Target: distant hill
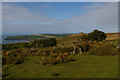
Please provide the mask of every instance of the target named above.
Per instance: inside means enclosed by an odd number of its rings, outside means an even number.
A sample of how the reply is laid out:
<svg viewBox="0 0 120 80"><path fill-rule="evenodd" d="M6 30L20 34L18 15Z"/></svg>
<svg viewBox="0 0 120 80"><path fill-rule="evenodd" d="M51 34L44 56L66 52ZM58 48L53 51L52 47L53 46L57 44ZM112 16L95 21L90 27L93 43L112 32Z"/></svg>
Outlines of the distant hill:
<svg viewBox="0 0 120 80"><path fill-rule="evenodd" d="M41 34L27 35L23 35L13 36L9 36L4 40L37 40L41 39L52 38L65 37L75 34L76 33L65 33L63 34Z"/></svg>
<svg viewBox="0 0 120 80"><path fill-rule="evenodd" d="M37 40L42 39L53 38L57 38L58 46L60 46L60 48L62 44L63 45L67 47L68 46L73 46L73 42L76 42L77 41L79 36L86 34L84 33L65 33L63 34L41 34L27 35L13 36L9 36L5 39L8 40ZM118 36L120 33L106 33L107 39L105 40L109 40L118 39Z"/></svg>

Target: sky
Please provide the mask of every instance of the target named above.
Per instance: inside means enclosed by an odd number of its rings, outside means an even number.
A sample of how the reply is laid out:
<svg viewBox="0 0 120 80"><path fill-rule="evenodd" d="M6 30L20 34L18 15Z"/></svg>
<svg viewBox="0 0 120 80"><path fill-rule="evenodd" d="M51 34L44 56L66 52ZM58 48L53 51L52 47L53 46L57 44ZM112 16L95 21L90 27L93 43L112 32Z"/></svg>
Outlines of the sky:
<svg viewBox="0 0 120 80"><path fill-rule="evenodd" d="M119 2L119 0L0 0L3 2L69 2L67 1L72 2Z"/></svg>
<svg viewBox="0 0 120 80"><path fill-rule="evenodd" d="M117 32L118 30L118 3L116 2L3 2L2 5L2 34L5 35L23 35L47 33L77 33L81 32L88 33L96 29L106 32Z"/></svg>

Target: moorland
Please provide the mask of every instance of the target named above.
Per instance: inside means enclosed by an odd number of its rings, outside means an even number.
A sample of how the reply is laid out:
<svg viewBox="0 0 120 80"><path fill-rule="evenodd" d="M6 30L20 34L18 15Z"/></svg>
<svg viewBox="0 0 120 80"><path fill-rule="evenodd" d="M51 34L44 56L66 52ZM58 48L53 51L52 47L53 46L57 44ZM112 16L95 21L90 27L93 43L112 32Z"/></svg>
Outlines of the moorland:
<svg viewBox="0 0 120 80"><path fill-rule="evenodd" d="M52 34L48 36L52 36L46 39L37 39L30 42L16 43L3 44L2 47L3 47L2 54L2 65L3 63L2 69L2 77L5 78L117 78L118 76L118 52L119 48L118 41L118 37L119 33L105 33L101 31L97 30L92 31L94 32L86 33L81 33L68 35L66 36L54 37L53 38L53 34ZM46 34L45 34L43 35L48 35Z"/></svg>

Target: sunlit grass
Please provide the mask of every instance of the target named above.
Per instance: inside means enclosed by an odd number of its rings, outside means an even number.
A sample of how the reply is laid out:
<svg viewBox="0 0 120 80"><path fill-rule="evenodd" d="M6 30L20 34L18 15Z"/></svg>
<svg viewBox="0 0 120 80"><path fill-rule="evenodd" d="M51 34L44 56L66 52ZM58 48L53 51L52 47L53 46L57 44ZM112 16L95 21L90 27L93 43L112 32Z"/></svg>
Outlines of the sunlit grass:
<svg viewBox="0 0 120 80"><path fill-rule="evenodd" d="M9 74L5 77L12 78L27 78L25 77L30 78L57 78L55 77L60 78L116 78L118 75L118 56L87 56L77 55L76 57L75 55L76 61L71 62L67 63L63 63L54 65L47 64L49 65L42 65L40 60L41 56L26 57L24 63L17 65L13 65L6 68L4 65L3 68L3 73L7 73Z"/></svg>

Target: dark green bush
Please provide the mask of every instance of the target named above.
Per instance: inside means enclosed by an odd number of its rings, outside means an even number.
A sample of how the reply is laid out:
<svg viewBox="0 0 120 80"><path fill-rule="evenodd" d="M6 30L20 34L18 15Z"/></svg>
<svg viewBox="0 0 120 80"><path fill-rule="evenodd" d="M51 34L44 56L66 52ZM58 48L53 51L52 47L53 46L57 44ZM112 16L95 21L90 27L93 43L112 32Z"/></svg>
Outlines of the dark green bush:
<svg viewBox="0 0 120 80"><path fill-rule="evenodd" d="M106 39L106 36L104 32L103 31L95 30L94 31L88 34L89 40L94 41L101 41Z"/></svg>
<svg viewBox="0 0 120 80"><path fill-rule="evenodd" d="M106 39L106 36L104 32L103 31L95 30L93 32L80 36L80 39L77 41L81 40L82 41L99 41L97 42L102 41Z"/></svg>

